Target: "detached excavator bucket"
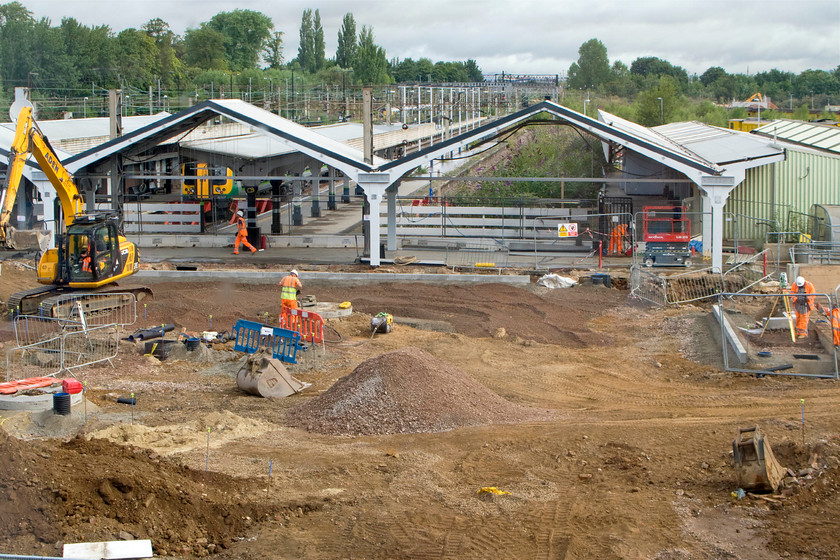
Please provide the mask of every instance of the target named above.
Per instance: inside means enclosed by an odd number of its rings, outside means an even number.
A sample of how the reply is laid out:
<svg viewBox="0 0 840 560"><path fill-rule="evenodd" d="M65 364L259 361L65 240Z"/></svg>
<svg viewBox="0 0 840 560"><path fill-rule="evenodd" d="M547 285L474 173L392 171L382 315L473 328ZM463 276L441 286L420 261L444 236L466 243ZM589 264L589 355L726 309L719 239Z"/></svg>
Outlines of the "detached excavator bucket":
<svg viewBox="0 0 840 560"><path fill-rule="evenodd" d="M733 457L737 483L740 488L756 491L769 492L776 492L786 471L776 460L770 445L765 436L760 432L759 426L746 429L739 429L737 436L733 443Z"/></svg>
<svg viewBox="0 0 840 560"><path fill-rule="evenodd" d="M239 371L237 377L237 384L240 389L250 394L267 398L286 397L308 388L311 384L302 382L291 376L282 362L274 358L270 358L260 354L250 355Z"/></svg>

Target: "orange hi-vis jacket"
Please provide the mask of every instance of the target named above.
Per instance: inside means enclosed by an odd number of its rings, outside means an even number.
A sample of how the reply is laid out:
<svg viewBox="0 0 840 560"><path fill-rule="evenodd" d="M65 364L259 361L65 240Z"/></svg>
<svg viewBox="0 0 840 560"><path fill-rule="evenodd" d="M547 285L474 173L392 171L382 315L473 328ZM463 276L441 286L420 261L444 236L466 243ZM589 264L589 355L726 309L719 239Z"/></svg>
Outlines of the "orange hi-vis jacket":
<svg viewBox="0 0 840 560"><path fill-rule="evenodd" d="M281 289L281 300L297 300L297 290L301 290L302 286L297 276L290 274L282 279L280 283Z"/></svg>

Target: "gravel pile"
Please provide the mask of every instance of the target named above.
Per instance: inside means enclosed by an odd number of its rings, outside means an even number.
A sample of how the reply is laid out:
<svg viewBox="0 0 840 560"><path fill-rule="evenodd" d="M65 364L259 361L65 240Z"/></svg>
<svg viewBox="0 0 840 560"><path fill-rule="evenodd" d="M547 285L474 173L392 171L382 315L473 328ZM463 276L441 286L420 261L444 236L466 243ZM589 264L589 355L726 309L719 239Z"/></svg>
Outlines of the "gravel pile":
<svg viewBox="0 0 840 560"><path fill-rule="evenodd" d="M552 412L512 404L488 389L457 368L416 347L408 347L364 361L350 374L339 380L327 391L312 400L289 410L286 421L291 425L311 431L329 434L358 435L433 432L446 431L458 427L497 423L511 423L552 418Z"/></svg>

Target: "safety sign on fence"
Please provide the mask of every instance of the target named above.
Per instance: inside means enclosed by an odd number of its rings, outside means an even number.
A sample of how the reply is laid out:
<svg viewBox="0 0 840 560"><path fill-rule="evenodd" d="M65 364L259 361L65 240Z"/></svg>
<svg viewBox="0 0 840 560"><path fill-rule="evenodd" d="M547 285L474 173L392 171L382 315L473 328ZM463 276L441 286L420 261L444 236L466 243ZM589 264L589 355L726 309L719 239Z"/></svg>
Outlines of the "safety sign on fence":
<svg viewBox="0 0 840 560"><path fill-rule="evenodd" d="M578 223L558 223L558 237L562 238L567 237L578 237Z"/></svg>

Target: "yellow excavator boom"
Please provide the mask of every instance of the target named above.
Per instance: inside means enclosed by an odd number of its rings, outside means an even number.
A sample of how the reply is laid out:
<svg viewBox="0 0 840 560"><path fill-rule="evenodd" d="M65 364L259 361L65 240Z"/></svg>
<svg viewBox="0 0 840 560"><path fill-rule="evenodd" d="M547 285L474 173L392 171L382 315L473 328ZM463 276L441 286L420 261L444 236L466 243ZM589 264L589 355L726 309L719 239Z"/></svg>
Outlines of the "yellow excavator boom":
<svg viewBox="0 0 840 560"><path fill-rule="evenodd" d="M13 209L22 177L23 170L27 157L31 153L55 189L59 198L64 216L65 225L70 225L78 215L82 214L83 200L69 173L58 159L54 151L34 120L31 107L25 107L19 112L14 140L10 150L8 170L4 184L2 211L0 209L0 240L5 240L12 210Z"/></svg>

